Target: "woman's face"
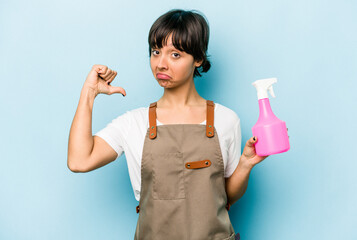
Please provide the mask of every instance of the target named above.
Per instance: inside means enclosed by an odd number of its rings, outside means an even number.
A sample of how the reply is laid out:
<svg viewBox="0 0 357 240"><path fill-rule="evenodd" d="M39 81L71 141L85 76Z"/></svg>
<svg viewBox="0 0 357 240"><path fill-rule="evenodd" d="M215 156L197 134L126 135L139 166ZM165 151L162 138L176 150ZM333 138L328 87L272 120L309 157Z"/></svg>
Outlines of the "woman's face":
<svg viewBox="0 0 357 240"><path fill-rule="evenodd" d="M193 74L196 67L200 66L201 62L195 62L193 56L185 52L180 51L172 45L172 34L170 34L167 41L167 45L162 47L161 49L157 49L153 48L151 54L150 61L151 69L155 78L162 87L167 88L171 88L179 86L191 80L193 81Z"/></svg>

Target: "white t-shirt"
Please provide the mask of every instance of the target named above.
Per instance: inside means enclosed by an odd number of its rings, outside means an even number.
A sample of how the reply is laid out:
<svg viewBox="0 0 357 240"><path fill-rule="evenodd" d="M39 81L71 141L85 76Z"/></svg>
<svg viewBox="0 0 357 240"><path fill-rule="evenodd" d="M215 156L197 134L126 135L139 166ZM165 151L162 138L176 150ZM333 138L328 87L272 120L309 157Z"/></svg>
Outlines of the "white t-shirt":
<svg viewBox="0 0 357 240"><path fill-rule="evenodd" d="M140 198L141 180L141 161L144 142L147 130L149 127L149 120L148 115L149 107L141 107L128 111L112 120L107 126L96 133L95 135L104 139L117 153L119 157L125 152L129 174L135 197L138 202ZM214 125L217 132L222 154L224 165L224 176L227 178L231 176L238 164L241 154L241 134L240 119L234 111L220 104L215 102L214 119ZM157 120L157 126L164 125ZM199 124L206 124L206 120Z"/></svg>

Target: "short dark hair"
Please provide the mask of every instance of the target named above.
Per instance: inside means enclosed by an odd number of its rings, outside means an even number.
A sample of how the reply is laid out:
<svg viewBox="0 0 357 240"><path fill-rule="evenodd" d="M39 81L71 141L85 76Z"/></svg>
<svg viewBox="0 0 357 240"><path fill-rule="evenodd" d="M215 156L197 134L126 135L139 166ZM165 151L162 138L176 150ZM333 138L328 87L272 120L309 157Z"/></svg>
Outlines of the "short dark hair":
<svg viewBox="0 0 357 240"><path fill-rule="evenodd" d="M149 55L151 56L152 48L161 48L167 44L167 38L172 32L172 42L175 48L181 51L183 51L193 56L195 61L199 61L203 60L202 64L198 67L195 68L193 76L201 76L200 72L207 72L210 68L211 65L207 55L207 51L209 39L209 25L203 14L195 10L188 11L180 9L173 9L160 16L153 24L150 29L148 38L149 48Z"/></svg>

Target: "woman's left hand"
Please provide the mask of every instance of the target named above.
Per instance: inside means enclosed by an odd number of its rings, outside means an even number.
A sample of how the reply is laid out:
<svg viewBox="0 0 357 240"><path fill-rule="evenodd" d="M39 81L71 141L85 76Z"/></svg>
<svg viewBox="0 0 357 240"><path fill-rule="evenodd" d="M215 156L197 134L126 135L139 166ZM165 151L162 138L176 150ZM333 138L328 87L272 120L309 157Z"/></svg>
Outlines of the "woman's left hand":
<svg viewBox="0 0 357 240"><path fill-rule="evenodd" d="M257 141L258 140L257 137L252 137L247 141L245 146L239 163L246 167L250 168L250 169L254 167L254 166L262 161L269 156L258 156L255 151L255 144Z"/></svg>

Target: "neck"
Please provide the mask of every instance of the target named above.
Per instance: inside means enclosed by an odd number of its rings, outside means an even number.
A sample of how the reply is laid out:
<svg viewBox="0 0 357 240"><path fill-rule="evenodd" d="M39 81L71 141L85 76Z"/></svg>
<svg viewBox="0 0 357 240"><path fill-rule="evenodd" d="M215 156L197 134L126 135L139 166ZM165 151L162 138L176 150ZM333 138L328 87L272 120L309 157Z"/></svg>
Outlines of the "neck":
<svg viewBox="0 0 357 240"><path fill-rule="evenodd" d="M206 104L205 99L202 98L198 93L195 87L195 85L193 79L190 81L188 81L184 84L175 88L166 88L165 87L163 96L157 101L157 106L163 108L180 109L188 107L197 106L201 105Z"/></svg>

